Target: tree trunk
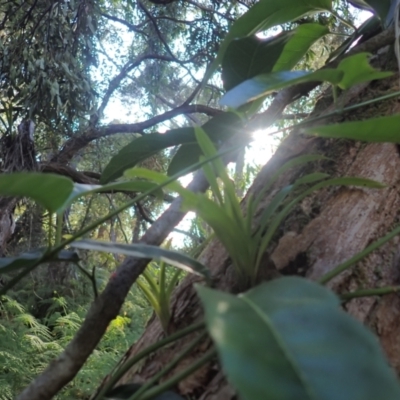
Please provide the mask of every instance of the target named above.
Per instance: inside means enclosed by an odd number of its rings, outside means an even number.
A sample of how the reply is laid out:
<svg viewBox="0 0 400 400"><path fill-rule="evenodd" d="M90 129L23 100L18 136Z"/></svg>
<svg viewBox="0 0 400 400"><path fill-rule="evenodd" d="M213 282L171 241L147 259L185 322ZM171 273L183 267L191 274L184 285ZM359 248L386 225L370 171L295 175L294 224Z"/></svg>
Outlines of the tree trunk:
<svg viewBox="0 0 400 400"><path fill-rule="evenodd" d="M322 154L330 158L313 165L294 169L283 175L265 197L256 213L256 218L278 190L311 169L329 173L334 176L355 176L373 179L385 183L387 188L378 190L343 187L325 189L305 199L284 222L273 246L268 251L280 275L300 275L315 280L356 254L391 230L399 222L400 196L400 161L398 148L392 144L368 144L345 140L336 140L302 136L298 131L293 131L281 145L276 153L259 174L243 202L244 204L250 193L257 194L274 171L290 158L304 154ZM367 325L378 335L392 365L400 374L400 298L395 294L382 297L366 297L352 300L343 305L348 312ZM399 270L400 254L399 239L396 238L332 281L330 286L337 294L357 289L399 284L400 276ZM217 363L210 363L174 388L181 394L204 400L225 400L235 398L235 393L227 383ZM201 280L197 276L189 275L176 290L173 297L171 326L173 330L181 329L201 319L203 311L192 284ZM233 269L226 251L218 241L214 239L200 256L200 261L211 269L217 288L234 293L238 288ZM193 337L187 338L159 351L128 371L118 384L146 381L177 354ZM355 87L342 95L338 104L348 105L359 103L394 91L398 84L398 76L389 79ZM368 106L324 122L364 119L398 113L400 106L396 99ZM148 325L142 337L128 351L120 363L124 363L144 348L164 337L163 330L155 317ZM173 373L190 364L210 347L210 340L206 339L185 361L178 365ZM317 105L313 116L332 111L333 105L326 106L332 99L324 97Z"/></svg>

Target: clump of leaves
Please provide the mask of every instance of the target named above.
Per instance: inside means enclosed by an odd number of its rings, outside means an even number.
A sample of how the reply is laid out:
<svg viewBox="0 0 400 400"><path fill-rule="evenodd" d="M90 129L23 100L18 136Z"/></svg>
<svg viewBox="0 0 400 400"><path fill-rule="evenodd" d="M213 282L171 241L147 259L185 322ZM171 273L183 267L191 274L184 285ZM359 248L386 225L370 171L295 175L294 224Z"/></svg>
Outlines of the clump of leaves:
<svg viewBox="0 0 400 400"><path fill-rule="evenodd" d="M141 276L136 282L146 299L154 310L165 332L167 332L169 323L171 317L170 310L170 301L172 292L179 280L182 271L178 269L171 273L169 273L168 266L165 262L161 261L157 263L153 262L149 264ZM172 243L168 242L166 247L169 249Z"/></svg>
<svg viewBox="0 0 400 400"><path fill-rule="evenodd" d="M312 173L301 177L292 184L281 189L272 199L268 206L264 209L255 229L254 218L255 212L263 197L278 178L282 174L290 168L324 158L318 155L308 155L293 159L284 164L269 180L257 198L249 198L246 213L242 212L240 201L236 195L234 184L221 160L217 158L202 167L216 201L209 199L206 195L189 191L176 182L168 185L170 189L179 193L183 198L183 209L195 211L213 230L216 235L228 251L240 279L245 286L252 285L256 283L263 256L279 226L296 205L313 192L324 187L342 185L352 185L373 188L382 188L383 184L367 179L351 177L329 178L329 174L319 173ZM203 154L202 159L215 157L217 152L212 142L201 128L196 128L196 137ZM124 173L130 177L134 176L150 179L160 183L165 182L166 177L155 172L141 169L133 169ZM288 199L289 194L293 194L293 199Z"/></svg>

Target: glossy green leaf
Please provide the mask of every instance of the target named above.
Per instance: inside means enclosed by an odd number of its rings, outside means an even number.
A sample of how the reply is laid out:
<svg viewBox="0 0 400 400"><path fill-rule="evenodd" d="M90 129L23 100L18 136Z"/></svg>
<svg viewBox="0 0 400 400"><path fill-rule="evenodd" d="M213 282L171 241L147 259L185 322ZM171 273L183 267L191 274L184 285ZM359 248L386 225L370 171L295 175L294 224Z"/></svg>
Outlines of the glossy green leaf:
<svg viewBox="0 0 400 400"><path fill-rule="evenodd" d="M234 22L221 45L216 58L206 75L207 80L222 61L229 44L235 39L241 38L252 35L258 32L267 30L272 27L293 21L305 15L320 12L328 11L332 9L332 0L261 0L250 8L247 12Z"/></svg>
<svg viewBox="0 0 400 400"><path fill-rule="evenodd" d="M387 28L393 20L394 13L396 2L395 0L364 0L380 18L385 28ZM356 0L359 1L361 0Z"/></svg>
<svg viewBox="0 0 400 400"><path fill-rule="evenodd" d="M194 132L194 128L186 127L188 128L179 128L170 130L163 134L154 133L145 135L133 141L119 151L111 160L105 168L100 179L100 183L104 184L120 177L124 171L135 166L140 162L166 148L183 144L192 144L196 142ZM228 113L222 113L212 118L202 126L213 141L224 140L242 128L241 119L236 113L226 112ZM194 156L193 163L199 160ZM183 166L178 167L183 169Z"/></svg>
<svg viewBox="0 0 400 400"><path fill-rule="evenodd" d="M353 86L357 84L374 80L381 79L391 76L394 73L390 72L382 72L375 69L370 65L368 60L371 54L367 53L360 53L352 56L348 57L341 61L337 68L338 70L343 72L343 76L342 80L338 84L338 86L343 89L348 89Z"/></svg>
<svg viewBox="0 0 400 400"><path fill-rule="evenodd" d="M312 44L330 31L327 27L314 23L311 24L304 24L292 31L285 31L276 36L266 39L261 39L255 36L248 37L234 40L230 43L222 62L222 77L225 89L229 90L246 80L261 74L277 71L291 70L304 56Z"/></svg>
<svg viewBox="0 0 400 400"><path fill-rule="evenodd" d="M201 127L207 134L210 139L215 143L221 143L242 130L244 125L242 120L237 113L228 112L226 113L222 113L211 119ZM174 156L168 168L168 175L171 176L192 165L198 162L199 158L202 153L197 143L194 132L196 131L192 127L191 143L181 145L177 152Z"/></svg>
<svg viewBox="0 0 400 400"><path fill-rule="evenodd" d="M162 248L157 246L147 245L139 243L126 244L91 240L83 240L72 243L74 247L82 249L121 254L134 257L152 259L166 262L176 267L188 272L204 277L209 281L211 277L209 270L202 264L189 256L179 252Z"/></svg>
<svg viewBox="0 0 400 400"><path fill-rule="evenodd" d="M3 174L0 175L0 195L7 196L29 197L52 213L59 211L72 192L73 188L73 182L68 178L59 175L44 173L39 173L17 172L19 173Z"/></svg>
<svg viewBox="0 0 400 400"><path fill-rule="evenodd" d="M121 176L125 170L134 166L138 163L166 148L184 143L189 143L194 141L194 133L193 128L177 128L169 131L164 134L153 133L142 136L134 140L126 146L121 149L110 161L105 168L100 179L100 183L105 184Z"/></svg>
<svg viewBox="0 0 400 400"><path fill-rule="evenodd" d="M381 117L360 121L355 121L329 125L309 128L305 129L303 133L325 137L353 139L355 140L371 142L387 142L400 143L400 113L392 116Z"/></svg>
<svg viewBox="0 0 400 400"><path fill-rule="evenodd" d="M234 40L230 43L228 47L222 62L222 78L225 90L229 90L246 80L263 73L267 73L271 72L274 66L280 57L289 39L294 32L284 32L274 37L266 39L261 39L255 36L247 37Z"/></svg>
<svg viewBox="0 0 400 400"><path fill-rule="evenodd" d="M335 84L339 83L343 76L343 72L338 70L330 69L324 69L313 72L307 71L286 71L260 75L254 78L247 80L225 94L222 98L220 102L221 105L236 108L248 102L267 95L292 85L308 82L317 81L326 81Z"/></svg>
<svg viewBox="0 0 400 400"><path fill-rule="evenodd" d="M269 399L274 400L375 400L381 398L392 400L400 398L400 387L396 377L385 358L377 340L370 331L348 315L341 309L339 299L330 291L322 286L302 278L288 277L264 283L244 294L237 296L198 286L197 290L204 306L207 327L217 347L225 374L242 399L247 400Z"/></svg>

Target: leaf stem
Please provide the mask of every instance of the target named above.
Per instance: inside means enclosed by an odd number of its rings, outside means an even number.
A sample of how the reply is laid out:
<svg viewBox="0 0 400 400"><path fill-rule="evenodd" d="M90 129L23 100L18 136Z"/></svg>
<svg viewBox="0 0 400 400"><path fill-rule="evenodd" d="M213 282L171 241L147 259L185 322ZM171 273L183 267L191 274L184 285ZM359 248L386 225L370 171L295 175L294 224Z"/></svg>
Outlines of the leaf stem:
<svg viewBox="0 0 400 400"><path fill-rule="evenodd" d="M325 284L338 275L354 265L372 252L380 247L399 234L400 234L400 226L394 229L394 230L372 244L345 262L341 264L323 276L319 279L319 283Z"/></svg>
<svg viewBox="0 0 400 400"><path fill-rule="evenodd" d="M345 301L350 300L356 298L364 297L379 296L395 293L399 293L400 291L400 286L387 286L389 287L374 288L366 289L362 289L357 291L346 293L340 294L340 298Z"/></svg>

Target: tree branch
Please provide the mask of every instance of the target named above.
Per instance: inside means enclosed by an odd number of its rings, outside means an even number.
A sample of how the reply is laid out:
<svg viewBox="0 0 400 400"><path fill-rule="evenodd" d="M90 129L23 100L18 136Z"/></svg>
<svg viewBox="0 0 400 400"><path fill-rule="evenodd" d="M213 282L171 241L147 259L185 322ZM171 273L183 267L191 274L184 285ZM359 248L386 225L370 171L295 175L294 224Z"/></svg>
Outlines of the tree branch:
<svg viewBox="0 0 400 400"><path fill-rule="evenodd" d="M92 141L100 138L109 136L120 133L142 133L144 130L182 114L202 113L211 116L218 115L222 111L203 105L183 105L142 122L130 124L113 124L102 127L92 128L81 136L72 138L67 141L66 142L60 152L51 159L52 162L64 163L68 163L76 153L87 145Z"/></svg>

